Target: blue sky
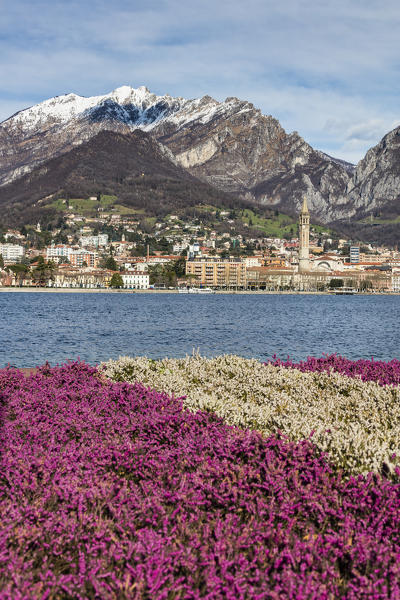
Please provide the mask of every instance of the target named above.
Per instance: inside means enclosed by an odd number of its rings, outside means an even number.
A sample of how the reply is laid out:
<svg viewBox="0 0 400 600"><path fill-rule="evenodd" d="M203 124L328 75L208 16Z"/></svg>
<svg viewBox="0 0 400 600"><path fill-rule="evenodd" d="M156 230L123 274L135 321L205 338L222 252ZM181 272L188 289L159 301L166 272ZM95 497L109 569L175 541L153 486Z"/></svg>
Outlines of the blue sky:
<svg viewBox="0 0 400 600"><path fill-rule="evenodd" d="M220 0L113 0L33 0L0 0L0 121L21 109L53 96L71 92L86 96L102 94L122 85L146 86L155 93L192 98L208 94L219 100L234 96L250 101L264 113L277 117L287 132L295 130L314 147L340 158L356 162L391 129L400 124L400 5L398 0Z"/></svg>

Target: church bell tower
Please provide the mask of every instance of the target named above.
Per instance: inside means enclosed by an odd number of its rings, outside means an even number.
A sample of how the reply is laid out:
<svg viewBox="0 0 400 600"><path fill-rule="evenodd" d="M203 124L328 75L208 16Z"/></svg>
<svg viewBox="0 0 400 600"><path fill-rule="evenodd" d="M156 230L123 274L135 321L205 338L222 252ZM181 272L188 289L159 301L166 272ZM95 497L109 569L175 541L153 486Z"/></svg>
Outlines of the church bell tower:
<svg viewBox="0 0 400 600"><path fill-rule="evenodd" d="M309 237L310 215L308 209L306 197L304 197L301 211L299 217L299 272L306 272L310 270L309 253Z"/></svg>

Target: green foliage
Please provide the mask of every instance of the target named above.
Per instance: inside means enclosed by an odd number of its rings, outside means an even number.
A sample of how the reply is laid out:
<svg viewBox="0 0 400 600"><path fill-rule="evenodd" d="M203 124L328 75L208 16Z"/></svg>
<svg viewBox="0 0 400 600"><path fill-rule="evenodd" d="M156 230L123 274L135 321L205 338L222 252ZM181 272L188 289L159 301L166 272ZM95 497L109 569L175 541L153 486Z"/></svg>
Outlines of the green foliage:
<svg viewBox="0 0 400 600"><path fill-rule="evenodd" d="M332 289L340 288L344 286L344 279L334 278L330 280L329 287Z"/></svg>
<svg viewBox="0 0 400 600"><path fill-rule="evenodd" d="M113 256L110 256L105 259L102 260L101 263L102 268L108 269L109 270L116 271L118 270L118 266Z"/></svg>
<svg viewBox="0 0 400 600"><path fill-rule="evenodd" d="M13 271L15 275L16 275L29 272L29 268L27 265L20 263L15 263L17 264L10 265L8 268L12 271Z"/></svg>
<svg viewBox="0 0 400 600"><path fill-rule="evenodd" d="M118 273L114 273L112 276L110 283L110 287L115 288L122 288L123 286L123 281L121 275Z"/></svg>
<svg viewBox="0 0 400 600"><path fill-rule="evenodd" d="M54 280L54 271L56 267L55 263L52 261L46 262L43 257L44 256L39 256L37 266L33 268L32 275L32 279L40 286L46 286L49 282Z"/></svg>
<svg viewBox="0 0 400 600"><path fill-rule="evenodd" d="M364 280L360 282L360 290L365 291L371 289L373 286L372 281L368 280Z"/></svg>
<svg viewBox="0 0 400 600"><path fill-rule="evenodd" d="M186 262L184 257L180 257L179 259L170 262L163 265L154 265L149 267L150 285L158 285L175 286L177 278L182 278L185 274L185 266Z"/></svg>

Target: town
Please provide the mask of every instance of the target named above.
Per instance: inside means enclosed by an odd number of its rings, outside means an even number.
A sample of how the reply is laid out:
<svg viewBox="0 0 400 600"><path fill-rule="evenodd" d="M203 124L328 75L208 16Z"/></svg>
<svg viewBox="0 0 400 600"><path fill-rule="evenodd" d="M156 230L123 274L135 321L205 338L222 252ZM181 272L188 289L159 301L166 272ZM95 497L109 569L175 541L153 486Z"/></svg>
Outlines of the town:
<svg viewBox="0 0 400 600"><path fill-rule="evenodd" d="M307 203L305 199L297 224L277 213L273 216L283 227L272 236L262 229L261 220L250 211L244 211L239 229L237 211L206 206L196 210L194 214L168 215L164 219L148 218L99 209L97 216L83 216L82 211L78 212L78 202L68 202L68 208L55 228L45 227L41 224L0 231L0 288L23 288L161 290L277 291L316 292L350 290L359 292L400 293L400 254L397 250L370 243L362 243L340 238L331 231L311 225ZM94 196L86 202L97 201Z"/></svg>

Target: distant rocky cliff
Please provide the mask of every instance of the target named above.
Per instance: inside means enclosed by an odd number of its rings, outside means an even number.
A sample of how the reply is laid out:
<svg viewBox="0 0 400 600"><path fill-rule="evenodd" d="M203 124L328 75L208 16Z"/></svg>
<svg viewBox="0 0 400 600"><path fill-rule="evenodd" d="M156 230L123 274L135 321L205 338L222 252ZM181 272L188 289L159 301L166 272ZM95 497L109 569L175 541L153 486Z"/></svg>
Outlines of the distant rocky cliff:
<svg viewBox="0 0 400 600"><path fill-rule="evenodd" d="M239 194L247 198L255 198L258 202L293 214L300 209L302 198L306 194L312 214L324 223L342 217L342 205L347 204L346 189L351 175L352 165L341 165L323 153L316 151L295 132L288 135L276 119L270 116L265 116L250 103L240 101L235 98L228 98L210 120L203 122L193 122L175 131L169 131L158 139L171 150L179 163L193 174L221 189Z"/></svg>
<svg viewBox="0 0 400 600"><path fill-rule="evenodd" d="M358 164L353 177L348 185L347 192L349 203L360 213L369 213L373 212L384 215L399 214L400 206L400 126L385 135L379 144L369 150L366 155Z"/></svg>

